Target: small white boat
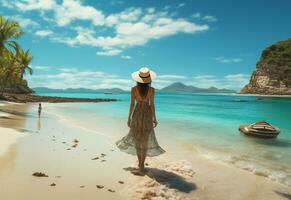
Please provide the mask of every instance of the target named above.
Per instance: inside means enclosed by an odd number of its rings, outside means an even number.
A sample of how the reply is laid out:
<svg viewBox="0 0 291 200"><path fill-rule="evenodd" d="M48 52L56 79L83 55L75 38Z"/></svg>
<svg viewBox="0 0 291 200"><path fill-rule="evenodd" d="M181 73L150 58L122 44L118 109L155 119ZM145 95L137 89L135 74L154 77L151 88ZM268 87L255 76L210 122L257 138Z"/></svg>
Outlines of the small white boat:
<svg viewBox="0 0 291 200"><path fill-rule="evenodd" d="M262 121L249 125L242 125L239 127L239 131L245 134L245 135L257 137L264 138L274 138L278 136L280 132L280 129L274 126L273 126L267 122L263 121Z"/></svg>

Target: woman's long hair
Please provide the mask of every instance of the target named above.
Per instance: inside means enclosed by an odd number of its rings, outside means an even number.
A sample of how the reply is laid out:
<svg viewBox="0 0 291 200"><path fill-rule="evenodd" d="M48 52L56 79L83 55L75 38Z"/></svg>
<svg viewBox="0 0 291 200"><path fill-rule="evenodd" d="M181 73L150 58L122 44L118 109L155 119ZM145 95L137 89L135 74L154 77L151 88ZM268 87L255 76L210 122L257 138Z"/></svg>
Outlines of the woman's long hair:
<svg viewBox="0 0 291 200"><path fill-rule="evenodd" d="M147 94L150 87L150 84L152 83L141 83L137 82L137 85L138 91L141 96L141 97L145 97Z"/></svg>

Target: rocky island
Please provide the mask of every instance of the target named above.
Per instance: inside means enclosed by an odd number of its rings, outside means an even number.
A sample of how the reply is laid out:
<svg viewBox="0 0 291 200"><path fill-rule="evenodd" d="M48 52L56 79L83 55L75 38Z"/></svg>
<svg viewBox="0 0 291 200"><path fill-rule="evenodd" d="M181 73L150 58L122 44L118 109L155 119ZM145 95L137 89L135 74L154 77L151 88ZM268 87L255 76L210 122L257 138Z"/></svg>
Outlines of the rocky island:
<svg viewBox="0 0 291 200"><path fill-rule="evenodd" d="M272 95L291 95L291 38L287 39L289 40L281 41L268 47L263 51L260 59L257 63L256 68L251 77L250 82L239 92L242 94L249 94Z"/></svg>

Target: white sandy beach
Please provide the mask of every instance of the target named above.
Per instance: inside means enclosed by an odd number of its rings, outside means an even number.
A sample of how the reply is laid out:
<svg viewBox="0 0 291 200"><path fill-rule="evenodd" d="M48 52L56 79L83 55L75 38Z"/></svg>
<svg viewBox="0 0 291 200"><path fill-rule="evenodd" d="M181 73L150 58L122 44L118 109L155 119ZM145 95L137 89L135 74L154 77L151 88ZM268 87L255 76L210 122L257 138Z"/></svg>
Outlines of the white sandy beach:
<svg viewBox="0 0 291 200"><path fill-rule="evenodd" d="M34 114L37 105L17 105L1 103L0 114L5 117L0 118L0 139L1 143L0 156L0 199L11 200L20 199L24 200L51 199L70 199L74 200L107 199L197 199L236 200L257 199L262 200L275 199L290 199L291 188L275 182L261 174L257 174L222 163L207 159L197 152L195 154L195 148L187 146L170 138L159 138L165 146L166 154L147 160L147 171L145 176L134 176L129 171L136 166L136 158L120 152L114 145L114 137L111 137L110 131L115 131L114 124L104 123L100 124L100 130L93 130L67 123L63 119L45 111L40 119ZM35 177L31 175L35 172L43 172L49 177ZM102 189L97 188L96 185L103 185ZM56 186L50 186L53 182Z"/></svg>

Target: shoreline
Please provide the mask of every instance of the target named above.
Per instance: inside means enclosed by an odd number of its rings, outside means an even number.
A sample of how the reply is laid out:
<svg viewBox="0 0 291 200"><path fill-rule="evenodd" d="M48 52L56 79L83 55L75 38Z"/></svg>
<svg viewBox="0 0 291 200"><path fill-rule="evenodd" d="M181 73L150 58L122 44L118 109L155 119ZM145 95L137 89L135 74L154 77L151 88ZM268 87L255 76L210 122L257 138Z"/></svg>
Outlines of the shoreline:
<svg viewBox="0 0 291 200"><path fill-rule="evenodd" d="M199 145L194 147L192 143L188 143L175 137L171 135L161 135L158 130L158 136L161 140L161 142L165 143L169 146L175 146L179 144L183 150L188 149L194 150L195 153L204 158L213 162L229 166L252 174L255 176L261 176L271 180L273 182L280 185L289 187L291 186L291 182L284 179L286 177L275 175L279 172L278 169L268 168L271 167L262 163L258 163L250 157L249 158L243 155L239 155L234 153L229 153L225 152L217 151L212 148L207 147ZM55 113L56 110L50 110L49 113L58 117L60 121L68 126L81 129L89 132L97 134L108 139L112 142L112 146L116 140L120 139L121 136L116 137L112 132L122 132L123 128L118 125L114 129L116 123L120 123L117 121L112 121L113 119L109 118L104 118L105 116L98 118L98 130L94 129L94 127L88 127L79 122L74 120L70 117ZM103 125L105 121L111 121L113 123L110 128ZM164 132L169 130L160 130ZM49 105L54 108L53 104ZM194 152L189 151L190 154ZM288 173L284 171L285 174Z"/></svg>
<svg viewBox="0 0 291 200"><path fill-rule="evenodd" d="M33 162L27 165L40 170L44 170L51 175L58 171L62 171L64 177L59 180L48 179L57 183L55 189L50 188L49 184L46 180L41 181L35 178L31 180L31 174L20 174L21 178L14 177L16 182L19 178L20 184L29 183L26 188L30 193L38 187L39 191L29 195L19 188L19 193L25 196L21 199L29 199L30 195L34 196L46 194L48 199L63 199L66 197L73 199L82 199L80 195L74 196L70 196L78 192L86 196L86 199L92 197L116 199L140 199L143 197L154 198L154 197L178 199L216 199L221 200L244 199L284 199L282 195L278 195L275 191L278 191L283 194L290 194L291 190L282 185L272 181L270 179L221 163L211 160L206 159L197 152L193 154L193 149L186 150L182 148L183 144L178 143L178 147L176 141L169 141L166 147L167 153L156 158L151 158L147 159L149 172L143 177L131 175L129 171L123 170L124 167L135 166L135 162L136 158L120 152L111 145L105 142L110 134L110 130L99 135L83 129L77 126L71 127L67 127L69 122L63 122L61 116L56 117L52 117L52 112L48 115L44 112L44 117L41 121L41 128L38 134L28 134L28 137L17 141L24 147L18 152L29 151L25 155L34 155L34 151L25 150L28 144L36 144L35 148L40 151L33 160L27 159L21 159L19 164L26 166L25 162ZM96 151L92 149L99 149L97 152L105 152L107 161L102 164L92 165L96 162L90 160ZM80 141L80 147L66 151L66 144L61 144L62 141L72 141L75 137ZM106 187L111 186L117 193L112 193L105 191L96 190L95 186L99 181L106 182ZM73 182L80 179L86 186L83 193L76 185L66 181L67 179ZM59 166L58 162L59 158L52 156L56 154L65 160ZM14 187L10 188L13 182L8 182L6 188L15 191ZM117 183L117 179L121 179L125 182L124 186ZM42 153L48 154L48 158L43 158ZM4 179L4 181L0 181L0 186L9 179ZM74 174L75 170L83 172ZM31 118L27 120L37 120L38 119ZM73 169L66 168L71 165ZM189 188L186 191L182 188ZM83 151L84 147L88 151ZM44 159L41 163L39 159ZM22 182L23 178L27 182ZM31 140L37 143L33 143L29 140ZM39 167L33 167L34 164ZM124 196L124 193L130 196ZM91 176L96 177L94 180ZM50 124L54 124L53 128ZM115 151L111 151L112 147ZM7 191L4 194L8 195ZM73 189L72 191L67 188Z"/></svg>
<svg viewBox="0 0 291 200"><path fill-rule="evenodd" d="M83 102L111 102L118 101L117 99L107 98L77 98L61 97L41 96L40 96L33 94L20 94L8 93L4 93L0 99L1 100L10 102L23 103L35 103L39 102L58 103L64 103Z"/></svg>

